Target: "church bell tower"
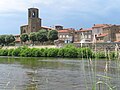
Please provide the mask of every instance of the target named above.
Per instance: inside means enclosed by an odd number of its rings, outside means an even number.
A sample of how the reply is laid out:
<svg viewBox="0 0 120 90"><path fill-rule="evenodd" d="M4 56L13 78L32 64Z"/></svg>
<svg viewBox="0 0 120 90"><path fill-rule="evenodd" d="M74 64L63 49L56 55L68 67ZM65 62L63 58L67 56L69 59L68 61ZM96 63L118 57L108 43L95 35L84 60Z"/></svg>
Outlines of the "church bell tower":
<svg viewBox="0 0 120 90"><path fill-rule="evenodd" d="M38 32L40 27L41 27L41 19L39 17L39 10L36 8L29 8L28 11L28 33L34 32Z"/></svg>

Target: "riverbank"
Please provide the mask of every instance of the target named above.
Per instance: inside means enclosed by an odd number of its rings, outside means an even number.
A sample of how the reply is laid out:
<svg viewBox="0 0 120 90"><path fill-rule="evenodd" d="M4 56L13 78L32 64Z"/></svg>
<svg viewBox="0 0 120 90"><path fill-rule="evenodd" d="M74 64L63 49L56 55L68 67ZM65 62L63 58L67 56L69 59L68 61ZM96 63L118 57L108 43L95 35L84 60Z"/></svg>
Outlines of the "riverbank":
<svg viewBox="0 0 120 90"><path fill-rule="evenodd" d="M54 45L42 45L40 46L26 46L29 48L58 48ZM15 49L21 47L19 46L5 46L1 49Z"/></svg>
<svg viewBox="0 0 120 90"><path fill-rule="evenodd" d="M42 47L33 47L35 46L28 47L24 46L22 47L6 48L5 47L1 49L0 50L0 56L10 56L25 57L53 57L68 58L113 58L111 59L119 57L118 56L118 52L108 52L110 51L104 52L100 51L98 53L98 51L96 52L91 49L87 47L81 48L77 48L71 45L67 45L69 46L66 46L62 48L55 48L54 46L44 47L46 46Z"/></svg>

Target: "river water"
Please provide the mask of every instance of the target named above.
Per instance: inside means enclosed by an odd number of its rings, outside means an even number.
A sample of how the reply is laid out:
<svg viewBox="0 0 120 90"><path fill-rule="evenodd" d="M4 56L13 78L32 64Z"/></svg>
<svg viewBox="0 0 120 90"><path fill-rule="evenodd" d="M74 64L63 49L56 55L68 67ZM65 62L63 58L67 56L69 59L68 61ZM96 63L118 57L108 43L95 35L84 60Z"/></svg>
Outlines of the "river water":
<svg viewBox="0 0 120 90"><path fill-rule="evenodd" d="M16 58L0 57L0 90L92 90L92 88L96 87L95 90L108 90L111 88L115 88L111 90L120 90L120 64L119 60L112 61L110 60L90 60L82 59L84 60L77 59L49 58Z"/></svg>

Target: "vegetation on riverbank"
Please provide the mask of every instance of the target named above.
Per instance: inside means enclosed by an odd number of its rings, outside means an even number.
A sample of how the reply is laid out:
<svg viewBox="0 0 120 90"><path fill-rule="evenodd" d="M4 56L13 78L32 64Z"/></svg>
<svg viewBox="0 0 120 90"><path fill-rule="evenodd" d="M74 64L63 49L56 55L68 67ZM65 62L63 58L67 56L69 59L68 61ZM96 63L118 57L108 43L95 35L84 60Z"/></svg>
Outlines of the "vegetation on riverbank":
<svg viewBox="0 0 120 90"><path fill-rule="evenodd" d="M91 51L93 50L87 47L81 48L77 48L71 45L68 45L62 48L40 48L42 49L36 48L29 48L25 46L14 49L0 49L0 56L10 56L25 57L58 57L62 58L60 57L65 58L112 58L112 59L117 57L116 53L114 52L97 52Z"/></svg>

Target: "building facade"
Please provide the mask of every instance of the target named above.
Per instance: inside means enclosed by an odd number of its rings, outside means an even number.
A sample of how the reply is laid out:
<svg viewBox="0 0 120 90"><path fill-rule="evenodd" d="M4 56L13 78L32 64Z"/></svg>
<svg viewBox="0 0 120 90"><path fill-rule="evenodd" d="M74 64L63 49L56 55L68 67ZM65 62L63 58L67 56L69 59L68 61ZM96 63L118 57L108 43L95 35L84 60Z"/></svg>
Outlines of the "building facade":
<svg viewBox="0 0 120 90"><path fill-rule="evenodd" d="M92 28L85 29L81 28L81 29L76 31L75 34L75 40L74 38L75 41L73 42L81 42L83 40L91 42L92 40Z"/></svg>
<svg viewBox="0 0 120 90"><path fill-rule="evenodd" d="M20 34L26 33L29 34L32 32L38 32L40 29L51 30L54 28L43 26L42 25L42 20L43 19L39 18L39 9L35 8L29 8L28 11L28 24L26 25L24 25L20 27L20 31L21 33Z"/></svg>
<svg viewBox="0 0 120 90"><path fill-rule="evenodd" d="M73 29L65 29L61 30L58 30L58 36L59 40L61 40L65 42L65 43L69 43L74 42L74 40L75 30Z"/></svg>
<svg viewBox="0 0 120 90"><path fill-rule="evenodd" d="M39 18L39 10L36 8L29 8L28 11L28 25L21 26L20 29L21 30L21 34L25 33L30 34L32 32L38 32L41 28L41 23L42 25L41 18Z"/></svg>
<svg viewBox="0 0 120 90"><path fill-rule="evenodd" d="M117 39L116 34L118 34L120 29L120 26L118 25L113 25L103 28L103 32L104 34L108 34L108 41L113 42L115 42Z"/></svg>

